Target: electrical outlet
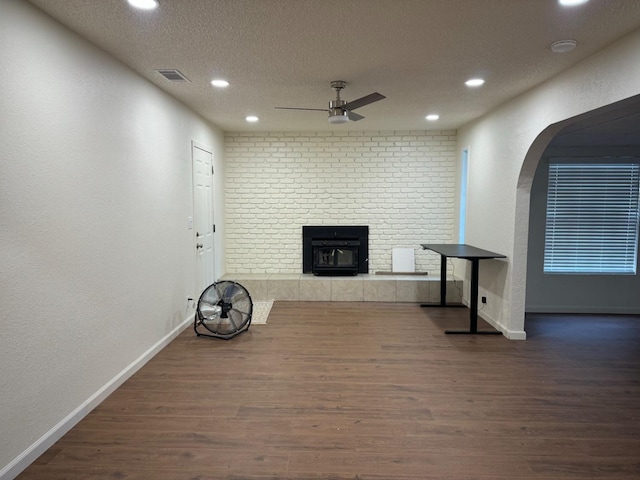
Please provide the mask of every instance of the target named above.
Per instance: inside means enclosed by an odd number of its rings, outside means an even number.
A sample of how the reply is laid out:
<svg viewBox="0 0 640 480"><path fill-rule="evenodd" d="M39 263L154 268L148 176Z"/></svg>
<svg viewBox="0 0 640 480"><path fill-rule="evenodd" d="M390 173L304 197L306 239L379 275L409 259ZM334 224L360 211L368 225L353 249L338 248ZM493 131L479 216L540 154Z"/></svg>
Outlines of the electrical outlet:
<svg viewBox="0 0 640 480"><path fill-rule="evenodd" d="M482 296L481 299L482 304L486 304L487 302L487 298L486 296Z"/></svg>

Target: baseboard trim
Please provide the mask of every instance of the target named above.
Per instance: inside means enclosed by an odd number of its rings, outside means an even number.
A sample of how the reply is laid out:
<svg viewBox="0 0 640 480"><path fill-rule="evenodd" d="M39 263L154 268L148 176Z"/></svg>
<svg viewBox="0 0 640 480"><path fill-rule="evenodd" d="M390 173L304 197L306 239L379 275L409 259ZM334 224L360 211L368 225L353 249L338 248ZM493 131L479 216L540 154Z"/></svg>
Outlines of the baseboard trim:
<svg viewBox="0 0 640 480"><path fill-rule="evenodd" d="M510 340L525 340L527 339L527 335L525 331L524 330L520 331L507 330L503 332L504 336Z"/></svg>
<svg viewBox="0 0 640 480"><path fill-rule="evenodd" d="M526 313L557 314L577 314L610 315L636 315L640 314L640 308L636 307L611 307L579 306L526 306Z"/></svg>
<svg viewBox="0 0 640 480"><path fill-rule="evenodd" d="M500 331L507 339L512 340L526 340L526 333L523 329L522 331L510 330L483 312L478 312L478 316L495 328L495 329ZM464 303L468 306L468 302Z"/></svg>
<svg viewBox="0 0 640 480"><path fill-rule="evenodd" d="M134 361L64 418L0 471L0 480L13 480L65 434L151 359L194 321L194 314L192 314Z"/></svg>

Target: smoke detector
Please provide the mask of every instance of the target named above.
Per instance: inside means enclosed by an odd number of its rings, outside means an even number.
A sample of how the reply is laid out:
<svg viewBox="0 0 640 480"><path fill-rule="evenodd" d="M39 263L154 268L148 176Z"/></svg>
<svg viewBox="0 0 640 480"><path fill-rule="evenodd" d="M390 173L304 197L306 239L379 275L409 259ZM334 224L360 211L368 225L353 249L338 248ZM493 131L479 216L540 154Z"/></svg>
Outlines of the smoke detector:
<svg viewBox="0 0 640 480"><path fill-rule="evenodd" d="M551 51L555 53L564 53L574 50L578 43L574 40L561 40L554 42L551 46Z"/></svg>

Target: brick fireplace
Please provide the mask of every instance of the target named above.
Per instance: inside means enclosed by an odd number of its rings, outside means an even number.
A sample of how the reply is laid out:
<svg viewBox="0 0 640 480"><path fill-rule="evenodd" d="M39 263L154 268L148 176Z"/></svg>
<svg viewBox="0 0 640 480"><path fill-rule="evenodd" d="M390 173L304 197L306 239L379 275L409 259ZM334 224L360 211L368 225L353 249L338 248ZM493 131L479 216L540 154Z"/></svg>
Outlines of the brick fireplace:
<svg viewBox="0 0 640 480"><path fill-rule="evenodd" d="M415 248L415 266L417 271L439 271L439 257L419 249L420 243L446 243L453 240L455 229L457 162L456 131L384 131L365 132L341 130L332 132L225 132L225 151L224 230L224 256L220 264L226 273L277 274L302 274L301 232L303 226L369 225L367 266L369 274L391 270L393 247ZM360 271L356 277L335 278L341 281L353 280L364 276Z"/></svg>

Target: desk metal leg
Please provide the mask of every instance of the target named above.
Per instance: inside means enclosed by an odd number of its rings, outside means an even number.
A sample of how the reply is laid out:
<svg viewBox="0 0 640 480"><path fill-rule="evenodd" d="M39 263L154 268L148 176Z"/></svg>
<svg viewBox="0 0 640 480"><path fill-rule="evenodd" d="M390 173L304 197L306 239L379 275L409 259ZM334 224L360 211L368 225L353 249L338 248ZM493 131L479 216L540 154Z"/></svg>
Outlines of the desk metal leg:
<svg viewBox="0 0 640 480"><path fill-rule="evenodd" d="M440 302L432 304L421 304L420 307L455 307L453 308L466 307L462 304L446 304L447 292L447 275L446 271L447 267L447 257L441 254L440 279Z"/></svg>
<svg viewBox="0 0 640 480"><path fill-rule="evenodd" d="M446 306L447 284L446 265L447 257L441 254L440 282L440 306Z"/></svg>
<svg viewBox="0 0 640 480"><path fill-rule="evenodd" d="M479 259L475 258L468 259L471 263L472 267L471 272L470 295L470 326L468 331L448 330L444 332L447 334L478 334L499 335L503 334L499 331L478 331L477 327L478 313L478 294L479 272Z"/></svg>
<svg viewBox="0 0 640 480"><path fill-rule="evenodd" d="M478 297L479 269L479 259L471 259L472 269L471 275L470 296L470 333L477 333L478 301Z"/></svg>

